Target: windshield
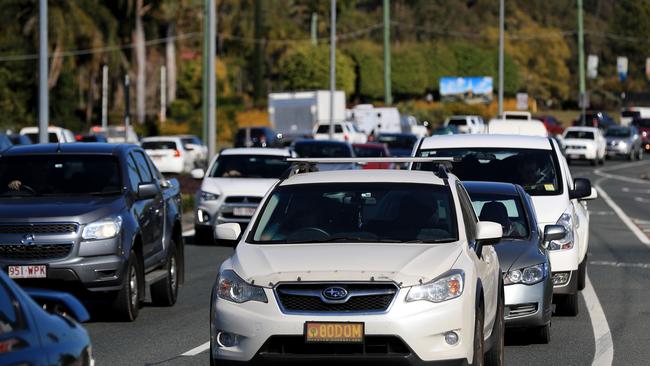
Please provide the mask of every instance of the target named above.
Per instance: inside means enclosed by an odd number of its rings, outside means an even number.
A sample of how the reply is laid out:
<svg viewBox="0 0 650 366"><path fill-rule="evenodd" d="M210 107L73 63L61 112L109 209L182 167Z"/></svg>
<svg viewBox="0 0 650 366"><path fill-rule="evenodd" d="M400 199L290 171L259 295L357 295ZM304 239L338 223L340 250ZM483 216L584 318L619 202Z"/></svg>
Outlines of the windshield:
<svg viewBox="0 0 650 366"><path fill-rule="evenodd" d="M327 158L332 157L352 157L351 149L346 144L340 143L312 143L308 142L306 143L296 143L294 150L300 157L318 158L323 157Z"/></svg>
<svg viewBox="0 0 650 366"><path fill-rule="evenodd" d="M258 178L277 179L290 167L290 163L286 162L286 157L282 156L262 155L220 155L208 176L212 177L245 178Z"/></svg>
<svg viewBox="0 0 650 366"><path fill-rule="evenodd" d="M384 183L346 183L342 184L312 184L281 186L269 198L260 215L252 236L253 243L311 243L339 241L344 242L411 242L415 243L430 242L451 242L457 240L457 229L449 187L424 184Z"/></svg>
<svg viewBox="0 0 650 366"><path fill-rule="evenodd" d="M464 181L492 181L519 184L531 195L557 195L563 193L562 180L559 166L553 150L504 148L457 148L453 149L427 150L420 151L419 156L426 157L456 157L462 159L458 162L454 162L451 172ZM431 170L435 168L434 164L428 163L414 164L415 169Z"/></svg>
<svg viewBox="0 0 650 366"><path fill-rule="evenodd" d="M104 155L27 155L25 156L6 156L0 158L0 196L53 196L76 195L108 195L121 193L121 176L117 157Z"/></svg>
<svg viewBox="0 0 650 366"><path fill-rule="evenodd" d="M606 132L605 136L608 137L629 137L630 135L630 130L626 128L615 128L613 129L608 129Z"/></svg>
<svg viewBox="0 0 650 366"><path fill-rule="evenodd" d="M589 131L570 130L572 131L566 131L564 138L567 139L586 139L593 140L594 138L594 133Z"/></svg>
<svg viewBox="0 0 650 366"><path fill-rule="evenodd" d="M324 134L329 133L330 125L328 124L321 124L323 125L319 125L316 133L320 134ZM343 131L342 129L342 125L338 124L335 124L334 127L334 133L342 133Z"/></svg>
<svg viewBox="0 0 650 366"><path fill-rule="evenodd" d="M489 221L501 224L503 229L503 238L521 239L529 237L529 233L527 220L519 198L515 196L488 194L478 194L469 192L472 202L473 207L480 221Z"/></svg>
<svg viewBox="0 0 650 366"><path fill-rule="evenodd" d="M142 143L142 148L146 150L176 150L177 148L177 144L173 141L146 141Z"/></svg>

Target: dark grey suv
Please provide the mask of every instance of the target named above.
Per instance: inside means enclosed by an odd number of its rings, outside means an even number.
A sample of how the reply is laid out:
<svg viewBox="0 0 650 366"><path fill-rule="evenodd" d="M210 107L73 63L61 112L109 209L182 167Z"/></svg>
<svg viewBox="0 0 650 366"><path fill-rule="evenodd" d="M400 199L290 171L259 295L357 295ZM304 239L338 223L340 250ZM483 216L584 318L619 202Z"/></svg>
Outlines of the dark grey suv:
<svg viewBox="0 0 650 366"><path fill-rule="evenodd" d="M170 306L176 302L179 284L183 282L183 242L181 226L180 191L178 181L164 179L141 148L134 145L89 144L44 144L12 147L0 154L0 267L19 283L44 287L65 288L110 301L118 314L125 320L134 320L137 316L140 304L144 299L146 285L151 285L151 296L154 304Z"/></svg>

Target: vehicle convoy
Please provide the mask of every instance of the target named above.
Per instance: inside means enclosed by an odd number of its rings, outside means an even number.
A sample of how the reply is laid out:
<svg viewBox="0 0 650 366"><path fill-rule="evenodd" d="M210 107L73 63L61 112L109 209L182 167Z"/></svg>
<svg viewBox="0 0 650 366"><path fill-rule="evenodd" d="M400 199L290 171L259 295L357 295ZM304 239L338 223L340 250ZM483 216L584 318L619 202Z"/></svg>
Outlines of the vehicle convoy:
<svg viewBox="0 0 650 366"><path fill-rule="evenodd" d="M196 196L195 219L195 239L196 243L209 244L214 243L213 229L214 225L224 223L237 223L245 228L263 197L266 193L280 177L290 166L285 160L293 154L287 149L263 148L236 148L224 150L212 160L206 174L200 169L192 171L194 179L203 179L201 187Z"/></svg>
<svg viewBox="0 0 650 366"><path fill-rule="evenodd" d="M563 137L567 162L570 163L576 160L587 160L593 165L604 164L607 152L607 142L600 129L596 127L570 127L565 130Z"/></svg>
<svg viewBox="0 0 650 366"><path fill-rule="evenodd" d="M520 184L532 198L536 211L539 229L542 233L545 226L555 224L564 226L568 233L565 238L551 241L548 246L554 287L554 301L558 304L557 311L572 315L578 314L578 291L584 289L587 263L587 253L589 238L589 214L585 201L596 198L596 191L592 189L590 181L582 178L573 179L567 163L553 138L507 135L453 135L449 136L434 136L421 140L414 155L422 157L453 157L457 159L453 164L452 172L462 181L490 181ZM413 169L434 169L426 164L416 164Z"/></svg>
<svg viewBox="0 0 650 366"><path fill-rule="evenodd" d="M332 361L339 363L402 365L442 364L447 365L502 365L504 358L503 288L498 257L493 247L501 238L501 224L478 221L466 192L458 179L442 169L437 173L412 171L371 170L311 172L310 164L353 162L406 162L417 160L442 163L439 159L387 158L351 159L291 159L298 164L287 178L276 183L264 199L238 244L233 255L222 263L211 297L211 365L265 364L305 364ZM215 226L217 238L233 240L240 236L240 226L230 223Z"/></svg>
<svg viewBox="0 0 650 366"><path fill-rule="evenodd" d="M43 144L12 147L0 153L0 268L23 285L34 285L45 288L61 287L95 299L109 301L121 319L132 321L137 317L140 303L145 299L145 286L150 286L153 304L168 306L175 304L179 286L183 281L183 255L184 251L181 224L180 188L177 181L164 179L142 149L134 145L120 145L101 143L81 144Z"/></svg>
<svg viewBox="0 0 650 366"><path fill-rule="evenodd" d="M547 249L549 241L563 239L567 233L565 227L558 225L546 225L543 232L539 229L532 200L521 186L507 183L485 182L464 182L479 220L496 222L502 225L503 233L502 241L495 247L504 279L505 317L506 327L526 328L540 343L549 343L552 308L553 283L550 275L551 267Z"/></svg>
<svg viewBox="0 0 650 366"><path fill-rule="evenodd" d="M641 138L642 136L634 125L630 125L627 127L618 126L608 128L605 132L605 137L607 145L607 157L623 156L629 160L643 160L644 148Z"/></svg>
<svg viewBox="0 0 650 366"><path fill-rule="evenodd" d="M85 328L79 324L88 320L89 316L82 304L71 295L64 293L40 289L23 289L10 279L5 272L0 271L0 365L49 365L54 364L88 366L94 365L90 338Z"/></svg>

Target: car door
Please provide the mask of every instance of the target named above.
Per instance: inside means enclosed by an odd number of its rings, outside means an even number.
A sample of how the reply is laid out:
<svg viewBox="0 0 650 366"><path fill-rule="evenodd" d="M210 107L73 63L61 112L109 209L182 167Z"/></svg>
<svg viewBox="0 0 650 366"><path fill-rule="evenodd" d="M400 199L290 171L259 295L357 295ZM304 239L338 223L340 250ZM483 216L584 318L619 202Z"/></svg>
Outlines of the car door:
<svg viewBox="0 0 650 366"><path fill-rule="evenodd" d="M159 188L157 195L152 198L139 199L134 205L134 209L140 225L145 263L145 268L149 264L148 262L155 259L151 257L162 248L162 224L161 220L162 208L162 193ZM139 184L157 184L152 174L148 163L144 153L139 150L131 151L130 157L137 171L139 179Z"/></svg>
<svg viewBox="0 0 650 366"><path fill-rule="evenodd" d="M483 246L481 249L481 255L475 255L475 265L483 287L485 306L484 320L485 334L489 334L494 324L497 304L498 288L498 283L495 274L500 275L499 263L495 249L491 246ZM477 244L476 239L476 228L478 220L470 199L466 191L459 181L457 184L457 190L467 237L469 246L474 248L476 253Z"/></svg>

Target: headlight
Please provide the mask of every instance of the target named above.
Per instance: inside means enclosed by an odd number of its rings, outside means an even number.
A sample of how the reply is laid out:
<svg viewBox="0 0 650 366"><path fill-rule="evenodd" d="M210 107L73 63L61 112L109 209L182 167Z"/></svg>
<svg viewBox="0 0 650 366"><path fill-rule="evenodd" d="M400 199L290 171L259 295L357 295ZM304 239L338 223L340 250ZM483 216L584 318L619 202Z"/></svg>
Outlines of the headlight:
<svg viewBox="0 0 650 366"><path fill-rule="evenodd" d="M647 137L648 135L647 131L642 131L642 135L643 137Z"/></svg>
<svg viewBox="0 0 650 366"><path fill-rule="evenodd" d="M547 276L548 270L546 263L536 265L532 266L522 269L512 270L505 274L504 279L504 285L507 285L521 283L528 285L532 285L540 282Z"/></svg>
<svg viewBox="0 0 650 366"><path fill-rule="evenodd" d="M121 216L116 216L103 219L87 225L83 230L82 235L82 239L89 240L108 239L117 236L121 230L122 220Z"/></svg>
<svg viewBox="0 0 650 366"><path fill-rule="evenodd" d="M572 214L569 212L564 212L561 216L557 222L557 224L565 227L567 233L564 239L557 240L549 242L548 250L561 250L572 249L574 244L574 240L573 233L574 232Z"/></svg>
<svg viewBox="0 0 650 366"><path fill-rule="evenodd" d="M203 191L202 191L200 193L200 200L203 201L214 201L218 199L220 195L212 193Z"/></svg>
<svg viewBox="0 0 650 366"><path fill-rule="evenodd" d="M431 282L421 285L411 287L406 297L406 301L409 302L424 300L437 303L452 299L458 297L462 294L464 287L464 272L460 270L454 270Z"/></svg>
<svg viewBox="0 0 650 366"><path fill-rule="evenodd" d="M220 274L217 283L217 294L222 299L238 303L243 303L249 301L268 302L267 298L264 292L263 288L251 285L247 283L242 279L232 270L226 270Z"/></svg>

